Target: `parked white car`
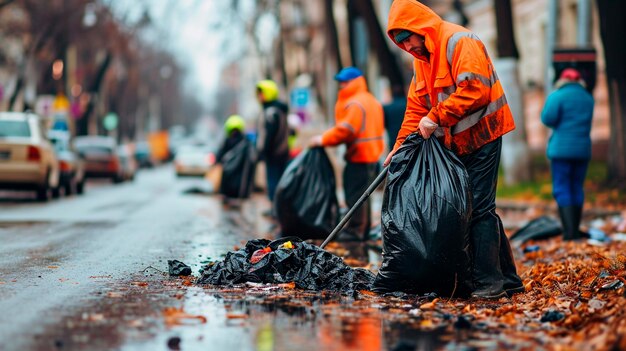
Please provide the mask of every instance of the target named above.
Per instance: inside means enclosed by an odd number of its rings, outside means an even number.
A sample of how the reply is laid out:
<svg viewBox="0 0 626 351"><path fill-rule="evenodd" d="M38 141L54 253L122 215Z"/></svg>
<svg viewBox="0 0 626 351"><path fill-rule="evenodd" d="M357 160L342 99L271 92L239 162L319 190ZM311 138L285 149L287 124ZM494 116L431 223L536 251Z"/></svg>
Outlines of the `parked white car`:
<svg viewBox="0 0 626 351"><path fill-rule="evenodd" d="M180 147L177 152L174 161L175 170L177 176L204 176L211 166L215 163L216 159L215 155L211 148L205 145L199 144L194 144L192 145L185 145Z"/></svg>
<svg viewBox="0 0 626 351"><path fill-rule="evenodd" d="M35 190L37 194L37 200L46 201L50 198L50 193L54 197L59 197L59 183L60 175L59 164L52 145L46 137L45 123L37 114L18 112L1 112L0 117L0 188L15 190Z"/></svg>

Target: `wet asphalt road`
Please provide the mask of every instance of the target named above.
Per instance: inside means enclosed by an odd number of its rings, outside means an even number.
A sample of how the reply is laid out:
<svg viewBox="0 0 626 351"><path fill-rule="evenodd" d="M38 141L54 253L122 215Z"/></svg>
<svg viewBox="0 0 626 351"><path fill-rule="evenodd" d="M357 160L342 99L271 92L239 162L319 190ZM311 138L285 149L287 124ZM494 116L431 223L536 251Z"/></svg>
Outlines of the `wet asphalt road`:
<svg viewBox="0 0 626 351"><path fill-rule="evenodd" d="M159 310L172 304L171 292L157 293L167 279L150 267L167 270L167 259L179 259L192 264L196 272L202 260L224 253L240 242L267 233L269 223L258 214L269 206L262 196L246 204L241 211L224 210L218 198L194 194L186 194L185 190L195 187L202 180L189 178L177 179L169 166L157 169L140 171L135 181L116 185L104 181L90 182L84 195L63 198L42 204L30 199L31 194L0 192L0 350L103 349L160 349L144 343L166 333L160 332Z"/></svg>
<svg viewBox="0 0 626 351"><path fill-rule="evenodd" d="M176 178L170 166L140 171L135 181L114 185L106 181L89 182L85 195L63 198L43 204L35 202L30 194L0 192L0 350L261 350L416 350L482 348L497 349L506 338L497 336L473 344L464 342L466 338L451 326L454 316L438 312L434 318L416 307L427 301L399 296L383 298L364 293L354 296L298 291L286 286L246 286L221 289L195 286L192 281L166 275L168 259L178 259L192 266L194 276L207 260L219 260L226 253L254 238L270 238L271 224L261 214L269 208L269 203L263 194L256 194L239 209L224 208L219 197L186 192L203 185L202 179ZM360 258L380 259L376 252L359 245L343 251Z"/></svg>

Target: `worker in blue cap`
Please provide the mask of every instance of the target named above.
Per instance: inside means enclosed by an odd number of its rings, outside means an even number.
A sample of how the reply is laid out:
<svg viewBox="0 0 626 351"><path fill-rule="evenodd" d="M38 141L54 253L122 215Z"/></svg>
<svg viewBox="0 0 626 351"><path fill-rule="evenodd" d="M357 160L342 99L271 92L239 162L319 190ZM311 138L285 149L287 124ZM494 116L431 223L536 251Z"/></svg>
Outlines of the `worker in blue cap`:
<svg viewBox="0 0 626 351"><path fill-rule="evenodd" d="M383 137L384 129L383 110L381 105L373 95L368 91L366 81L361 70L355 67L346 67L336 74L335 79L339 85L338 99L335 106L335 126L320 135L313 137L310 142L311 147L320 146L324 147L345 144L347 148L345 156L346 164L343 174L343 184L347 206L352 207L375 178L379 166L378 162L384 150L384 144ZM370 204L368 199L352 216L340 238L351 239L368 239L371 221Z"/></svg>

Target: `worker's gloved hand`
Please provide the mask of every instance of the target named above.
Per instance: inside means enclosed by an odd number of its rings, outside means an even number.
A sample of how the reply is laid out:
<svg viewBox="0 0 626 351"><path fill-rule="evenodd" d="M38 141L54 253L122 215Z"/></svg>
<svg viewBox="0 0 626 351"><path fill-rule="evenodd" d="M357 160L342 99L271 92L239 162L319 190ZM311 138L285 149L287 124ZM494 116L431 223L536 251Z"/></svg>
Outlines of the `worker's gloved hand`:
<svg viewBox="0 0 626 351"><path fill-rule="evenodd" d="M318 147L322 146L322 135L318 135L311 137L311 139L309 141L309 147L313 148L314 147Z"/></svg>
<svg viewBox="0 0 626 351"><path fill-rule="evenodd" d="M386 158L383 164L383 168L384 167L388 166L391 161L392 158L397 150L398 149L395 149L391 151Z"/></svg>
<svg viewBox="0 0 626 351"><path fill-rule="evenodd" d="M428 117L423 117L420 121L418 126L420 133L423 138L428 139L431 135L438 127L438 125Z"/></svg>

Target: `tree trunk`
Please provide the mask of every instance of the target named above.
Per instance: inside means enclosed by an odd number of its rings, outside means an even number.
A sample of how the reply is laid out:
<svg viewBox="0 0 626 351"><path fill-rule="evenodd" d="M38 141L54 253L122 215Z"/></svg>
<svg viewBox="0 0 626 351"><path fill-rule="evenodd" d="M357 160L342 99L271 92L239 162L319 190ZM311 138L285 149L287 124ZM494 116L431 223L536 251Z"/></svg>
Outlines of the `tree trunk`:
<svg viewBox="0 0 626 351"><path fill-rule="evenodd" d="M325 0L325 12L327 20L327 46L329 49L329 53L334 59L337 67L342 67L342 60L339 45L338 35L337 28L334 17L333 4L333 0Z"/></svg>
<svg viewBox="0 0 626 351"><path fill-rule="evenodd" d="M402 70L398 62L396 57L390 49L388 45L389 40L387 37L385 29L382 28L378 20L375 9L371 0L350 0L348 3L349 9L353 9L357 14L363 18L367 26L369 39L372 45L372 48L378 57L381 73L389 79L390 86L401 88L404 92L406 91L405 80L403 76Z"/></svg>
<svg viewBox="0 0 626 351"><path fill-rule="evenodd" d="M626 57L626 41L622 38L626 30L626 22L622 16L626 11L626 2L618 0L597 0L600 22L600 31L605 53L606 73L608 85L611 118L607 177L611 184L618 185L623 188L626 181L626 132L625 114L626 108Z"/></svg>
<svg viewBox="0 0 626 351"><path fill-rule="evenodd" d="M88 103L84 112L80 118L77 122L77 135L87 135L89 126L89 119L94 109L97 97L99 92L106 73L112 59L112 55L111 52L107 52L107 53L102 63L101 63L96 75L90 87L89 92L91 97Z"/></svg>
<svg viewBox="0 0 626 351"><path fill-rule="evenodd" d="M531 169L531 159L526 136L523 102L523 92L519 81L518 66L518 52L515 41L512 19L512 10L510 0L495 0L495 8L497 31L498 35L497 42L498 58L494 63L504 90L516 124L516 129L503 137L502 162L505 177L504 181L508 185L530 180L532 176Z"/></svg>

